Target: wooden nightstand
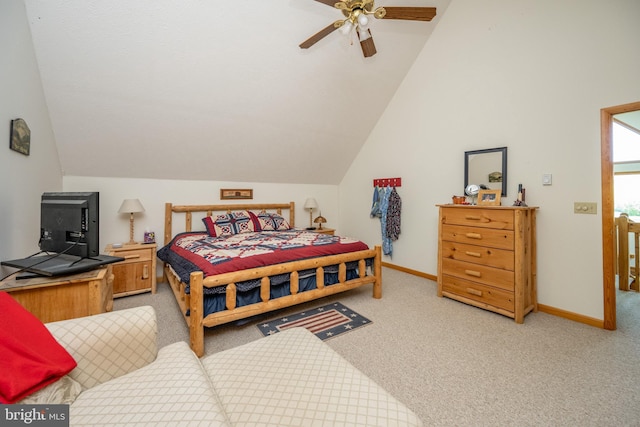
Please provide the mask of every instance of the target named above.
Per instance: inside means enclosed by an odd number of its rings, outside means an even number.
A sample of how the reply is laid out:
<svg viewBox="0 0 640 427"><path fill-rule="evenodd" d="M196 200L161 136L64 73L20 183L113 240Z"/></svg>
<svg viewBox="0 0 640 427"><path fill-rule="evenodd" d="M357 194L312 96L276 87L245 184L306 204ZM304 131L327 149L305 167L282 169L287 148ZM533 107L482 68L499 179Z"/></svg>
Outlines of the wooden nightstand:
<svg viewBox="0 0 640 427"><path fill-rule="evenodd" d="M321 228L323 229L318 229L308 230L310 231L323 234L334 235L335 231L335 229L329 228Z"/></svg>
<svg viewBox="0 0 640 427"><path fill-rule="evenodd" d="M125 261L113 264L113 298L132 295L150 291L154 294L156 293L156 244L147 244L138 243L134 244L125 244L119 248L114 248L111 244L105 248L105 252L110 255L125 258Z"/></svg>

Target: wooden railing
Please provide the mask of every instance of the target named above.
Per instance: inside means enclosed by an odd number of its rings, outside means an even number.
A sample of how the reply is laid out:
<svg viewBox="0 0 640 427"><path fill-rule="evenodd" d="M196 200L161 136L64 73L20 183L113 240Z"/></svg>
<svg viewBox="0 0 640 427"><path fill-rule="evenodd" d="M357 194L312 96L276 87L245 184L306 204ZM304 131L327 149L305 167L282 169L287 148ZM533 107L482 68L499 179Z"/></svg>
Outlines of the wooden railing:
<svg viewBox="0 0 640 427"><path fill-rule="evenodd" d="M638 256L640 252L640 223L637 223L630 219L626 213L623 213L615 219L617 231L617 269L619 280L619 289L625 291L633 290L640 291L639 280L640 272L640 268ZM630 245L629 238L631 233L633 234L634 248L634 265L630 267L630 255L629 251Z"/></svg>

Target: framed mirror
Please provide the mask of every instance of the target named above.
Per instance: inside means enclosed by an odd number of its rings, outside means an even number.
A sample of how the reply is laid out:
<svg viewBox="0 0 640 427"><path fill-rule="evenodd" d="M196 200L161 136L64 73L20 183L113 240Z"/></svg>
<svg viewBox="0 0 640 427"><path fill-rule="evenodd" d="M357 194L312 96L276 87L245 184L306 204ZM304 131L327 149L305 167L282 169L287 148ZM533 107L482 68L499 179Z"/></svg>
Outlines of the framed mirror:
<svg viewBox="0 0 640 427"><path fill-rule="evenodd" d="M490 189L494 190L499 189L502 196L506 196L507 190L507 147L496 148L470 151L465 151L464 174L464 188L471 184L483 185Z"/></svg>

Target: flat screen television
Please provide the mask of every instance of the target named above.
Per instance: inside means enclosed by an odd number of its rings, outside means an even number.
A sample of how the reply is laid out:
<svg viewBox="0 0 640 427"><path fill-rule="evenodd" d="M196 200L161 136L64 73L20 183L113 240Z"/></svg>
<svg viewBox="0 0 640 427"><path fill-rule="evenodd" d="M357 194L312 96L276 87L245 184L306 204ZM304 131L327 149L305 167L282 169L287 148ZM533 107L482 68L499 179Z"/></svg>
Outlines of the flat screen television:
<svg viewBox="0 0 640 427"><path fill-rule="evenodd" d="M44 192L41 198L41 213L39 246L42 251L73 255L83 258L95 257L99 255L99 192Z"/></svg>

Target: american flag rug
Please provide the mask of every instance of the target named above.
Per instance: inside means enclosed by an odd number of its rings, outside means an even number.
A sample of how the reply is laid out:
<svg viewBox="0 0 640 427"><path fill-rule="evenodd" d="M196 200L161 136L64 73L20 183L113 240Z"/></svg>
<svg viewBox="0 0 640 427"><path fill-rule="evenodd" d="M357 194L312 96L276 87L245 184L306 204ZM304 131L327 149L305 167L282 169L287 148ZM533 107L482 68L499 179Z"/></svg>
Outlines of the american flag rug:
<svg viewBox="0 0 640 427"><path fill-rule="evenodd" d="M321 307L311 309L301 312L258 324L257 326L265 336L272 335L290 328L297 327L304 327L316 335L320 339L325 340L366 325L373 323L368 319L340 303L332 303Z"/></svg>

